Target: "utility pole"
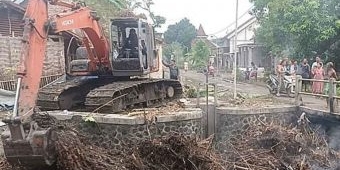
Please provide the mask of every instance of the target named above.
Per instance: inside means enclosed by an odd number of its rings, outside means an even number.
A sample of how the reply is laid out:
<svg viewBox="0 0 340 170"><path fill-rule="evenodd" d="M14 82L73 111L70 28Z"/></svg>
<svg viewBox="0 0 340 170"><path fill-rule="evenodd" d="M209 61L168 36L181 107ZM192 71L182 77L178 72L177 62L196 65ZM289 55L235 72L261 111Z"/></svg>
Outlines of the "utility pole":
<svg viewBox="0 0 340 170"><path fill-rule="evenodd" d="M234 70L233 68L234 72L234 99L236 99L237 95L237 81L236 83L237 77L237 67L236 69L237 65L237 44L238 28L238 0L236 0L236 13L235 30L234 47Z"/></svg>

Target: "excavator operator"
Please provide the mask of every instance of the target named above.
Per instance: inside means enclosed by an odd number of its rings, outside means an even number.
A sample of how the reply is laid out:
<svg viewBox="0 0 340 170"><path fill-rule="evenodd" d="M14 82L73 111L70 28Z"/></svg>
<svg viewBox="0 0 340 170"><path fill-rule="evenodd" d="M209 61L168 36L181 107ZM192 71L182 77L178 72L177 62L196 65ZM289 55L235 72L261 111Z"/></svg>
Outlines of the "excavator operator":
<svg viewBox="0 0 340 170"><path fill-rule="evenodd" d="M126 48L130 49L134 49L138 47L138 40L137 35L135 29L130 29L129 36L127 39L126 44Z"/></svg>
<svg viewBox="0 0 340 170"><path fill-rule="evenodd" d="M138 38L136 32L136 30L132 28L133 29L130 29L128 38L127 38L124 46L125 52L128 57L126 58L138 58L138 49L137 51L138 45Z"/></svg>

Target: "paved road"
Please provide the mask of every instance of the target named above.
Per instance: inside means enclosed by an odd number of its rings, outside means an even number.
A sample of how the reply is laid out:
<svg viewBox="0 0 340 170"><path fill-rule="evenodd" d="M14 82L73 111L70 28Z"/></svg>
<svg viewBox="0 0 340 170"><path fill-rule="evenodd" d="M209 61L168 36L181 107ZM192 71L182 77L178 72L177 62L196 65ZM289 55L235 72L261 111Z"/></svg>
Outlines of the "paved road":
<svg viewBox="0 0 340 170"><path fill-rule="evenodd" d="M251 84L238 82L237 85L237 92L252 95L268 95L269 93L268 89L262 86L258 86ZM182 70L181 74L183 81L186 85L186 83L192 84L191 83L195 84L200 83L205 83L206 79L205 75L201 73L197 73L193 71L183 72ZM214 77L210 76L208 80L209 80L209 83L215 83L218 87L220 90L224 90L229 89L227 90L233 91L234 87L234 83L225 77Z"/></svg>
<svg viewBox="0 0 340 170"><path fill-rule="evenodd" d="M256 84L238 82L237 85L237 92L240 93L247 94L253 96L264 95L268 95L269 93L268 89L265 86ZM328 112L329 110L327 107L325 98L318 98L311 96L304 96L302 97L303 101L303 104L308 107L315 109L326 111ZM229 89L227 90L233 91L234 88L233 83L230 79L231 75L222 75L224 76L216 77L209 77L209 82L217 84L219 88L219 90L224 90ZM203 74L192 71L184 72L183 70L181 75L184 83L193 83L195 84L200 83L204 83L205 81L205 75ZM294 98L284 97L286 96L280 96L279 99L285 100L291 102L295 100ZM339 113L340 111L340 105L337 105L335 111Z"/></svg>

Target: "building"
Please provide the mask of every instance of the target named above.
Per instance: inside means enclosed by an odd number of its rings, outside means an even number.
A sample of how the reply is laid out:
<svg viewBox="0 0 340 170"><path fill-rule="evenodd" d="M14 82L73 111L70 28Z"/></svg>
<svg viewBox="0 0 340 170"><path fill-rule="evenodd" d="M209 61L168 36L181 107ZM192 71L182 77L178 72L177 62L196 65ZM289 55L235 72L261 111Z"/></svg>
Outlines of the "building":
<svg viewBox="0 0 340 170"><path fill-rule="evenodd" d="M222 62L221 61L222 58L220 57L222 56L224 52L222 47L219 46L217 41L212 40L212 41L208 39L209 37L205 32L202 25L200 24L199 28L197 31L196 38L193 40L192 45L193 47L198 41L202 41L205 42L208 46L210 50L210 63L214 64L218 69L218 65L221 65ZM219 40L217 39L215 39L215 40Z"/></svg>
<svg viewBox="0 0 340 170"><path fill-rule="evenodd" d="M3 62L0 66L1 73L0 78L2 80L14 79L16 72L16 68L19 61L19 57L21 50L21 44L23 29L23 18L25 11L25 5L15 3L11 1L0 1L0 60ZM43 74L45 76L65 73L65 60L64 56L65 52L65 37L60 35L51 35L48 40L47 47L46 55L44 63Z"/></svg>
<svg viewBox="0 0 340 170"><path fill-rule="evenodd" d="M237 62L238 67L245 68L251 66L251 62L254 62L257 66L262 67L269 67L271 63L266 60L262 45L258 44L255 39L255 33L257 26L258 28L258 23L255 17L251 17L242 24L238 26L237 36L237 40L236 44L238 53ZM223 45L229 48L229 52L224 54L224 56L227 68L233 68L234 54L235 47L234 49L235 33L235 29L226 35L223 39Z"/></svg>

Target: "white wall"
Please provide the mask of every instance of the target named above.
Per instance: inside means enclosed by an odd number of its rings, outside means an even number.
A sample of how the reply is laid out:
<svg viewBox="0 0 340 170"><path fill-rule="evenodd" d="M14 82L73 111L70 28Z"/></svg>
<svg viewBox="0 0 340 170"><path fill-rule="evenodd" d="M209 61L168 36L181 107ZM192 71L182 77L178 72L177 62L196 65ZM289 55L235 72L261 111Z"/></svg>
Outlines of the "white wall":
<svg viewBox="0 0 340 170"><path fill-rule="evenodd" d="M248 27L240 28L240 29L237 36L237 46L244 44L247 44L254 43L254 41L250 39L254 38L255 33L254 31L257 26L257 22L253 20L252 21L253 23L247 26ZM234 51L234 40L235 35L233 35L229 37L230 39L230 53L233 53Z"/></svg>

